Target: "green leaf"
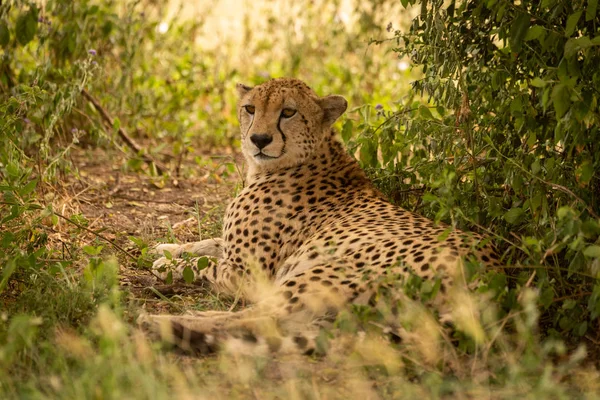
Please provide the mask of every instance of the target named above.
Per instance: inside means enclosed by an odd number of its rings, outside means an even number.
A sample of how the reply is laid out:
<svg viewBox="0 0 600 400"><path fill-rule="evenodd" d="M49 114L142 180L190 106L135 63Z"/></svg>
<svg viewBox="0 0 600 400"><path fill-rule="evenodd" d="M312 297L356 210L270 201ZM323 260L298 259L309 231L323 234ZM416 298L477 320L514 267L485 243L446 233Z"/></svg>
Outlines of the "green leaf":
<svg viewBox="0 0 600 400"><path fill-rule="evenodd" d="M531 86L542 88L546 86L547 84L547 82L542 79L538 77L537 77L530 81Z"/></svg>
<svg viewBox="0 0 600 400"><path fill-rule="evenodd" d="M87 245L82 248L82 249L85 253L91 256L95 256L99 254L102 251L103 247L103 246L94 247L94 246Z"/></svg>
<svg viewBox="0 0 600 400"><path fill-rule="evenodd" d="M588 0L587 4L586 13L586 18L585 16L586 21L592 21L596 16L597 12L598 0Z"/></svg>
<svg viewBox="0 0 600 400"><path fill-rule="evenodd" d="M439 235L438 235L436 239L440 242L445 241L448 237L452 231L452 229L451 227L446 229Z"/></svg>
<svg viewBox="0 0 600 400"><path fill-rule="evenodd" d="M583 252L584 255L588 257L599 258L600 258L600 246L596 245L590 245L592 246L588 246Z"/></svg>
<svg viewBox="0 0 600 400"><path fill-rule="evenodd" d="M16 269L17 265L15 259L11 259L3 266L2 271L2 280L0 280L0 293L2 293L8 283L10 277L14 272Z"/></svg>
<svg viewBox="0 0 600 400"><path fill-rule="evenodd" d="M197 267L199 271L203 270L207 268L209 264L209 260L208 257L199 257L197 261Z"/></svg>
<svg viewBox="0 0 600 400"><path fill-rule="evenodd" d="M7 25L4 21L0 21L0 47L6 47L8 44L10 40L10 33Z"/></svg>
<svg viewBox="0 0 600 400"><path fill-rule="evenodd" d="M542 95L542 103L544 115L546 113L550 99L550 94L551 92L550 87L545 88ZM556 127L559 128L560 128L560 124L557 124Z"/></svg>
<svg viewBox="0 0 600 400"><path fill-rule="evenodd" d="M187 266L183 269L182 273L184 281L189 284L193 283L194 279L194 271L188 266Z"/></svg>
<svg viewBox="0 0 600 400"><path fill-rule="evenodd" d="M495 91L496 90L504 85L507 79L507 75L504 71L498 70L500 71L494 71L491 82L492 83L492 87Z"/></svg>
<svg viewBox="0 0 600 400"><path fill-rule="evenodd" d="M36 188L38 180L36 178L28 183L23 187L19 189L19 195L23 196L21 197L25 197L28 195Z"/></svg>
<svg viewBox="0 0 600 400"><path fill-rule="evenodd" d="M172 271L169 271L166 277L165 282L167 284L172 284L173 282L173 275Z"/></svg>
<svg viewBox="0 0 600 400"><path fill-rule="evenodd" d="M21 15L17 18L15 31L16 37L19 43L23 46L30 42L34 38L37 31L37 23L38 25L37 16L37 9L34 5L27 13Z"/></svg>
<svg viewBox="0 0 600 400"><path fill-rule="evenodd" d="M428 107L424 105L420 105L419 108L419 115L423 118L427 120L431 120L434 119L434 118L431 112Z"/></svg>
<svg viewBox="0 0 600 400"><path fill-rule="evenodd" d="M9 247L13 242L15 239L15 235L11 232L8 231L1 235L0 236L0 247L5 248Z"/></svg>
<svg viewBox="0 0 600 400"><path fill-rule="evenodd" d="M134 236L128 236L128 239L132 242L139 248L147 247L145 245L145 242L141 239Z"/></svg>
<svg viewBox="0 0 600 400"><path fill-rule="evenodd" d="M596 235L600 235L600 224L594 220L588 220L584 222L583 222L581 226L581 229L584 234L585 235L589 237L593 237Z"/></svg>
<svg viewBox="0 0 600 400"><path fill-rule="evenodd" d="M592 163L590 160L586 160L580 165L579 165L575 171L575 175L579 183L583 185L587 185L591 180L594 174L594 168Z"/></svg>
<svg viewBox="0 0 600 400"><path fill-rule="evenodd" d="M516 115L522 115L523 109L521 96L517 96L511 101L510 106L510 108L511 114Z"/></svg>
<svg viewBox="0 0 600 400"><path fill-rule="evenodd" d="M503 18L505 13L506 13L507 7L505 4L500 4L497 11L496 18L496 22L498 22L502 21Z"/></svg>
<svg viewBox="0 0 600 400"><path fill-rule="evenodd" d="M121 125L120 119L119 118L115 118L113 122L113 128L116 132L117 131L120 129Z"/></svg>
<svg viewBox="0 0 600 400"><path fill-rule="evenodd" d="M80 214L74 214L70 217L71 221L72 221L80 225L87 227L89 224L89 222L86 217Z"/></svg>
<svg viewBox="0 0 600 400"><path fill-rule="evenodd" d="M545 30L542 26L538 25L534 25L528 29L527 33L524 39L526 41L534 40L539 38L543 35L545 34Z"/></svg>
<svg viewBox="0 0 600 400"><path fill-rule="evenodd" d="M572 299L568 299L564 301L562 307L565 310L569 310L573 309L576 305L578 303L574 300Z"/></svg>
<svg viewBox="0 0 600 400"><path fill-rule="evenodd" d="M525 213L524 213L523 209L519 208L520 207L516 207L509 210L509 211L505 213L504 218L507 222L513 225L515 225L519 223L523 218Z"/></svg>
<svg viewBox="0 0 600 400"><path fill-rule="evenodd" d="M548 308L551 305L554 298L554 292L552 288L548 287L546 287L541 293L540 297L539 298L540 303L544 308Z"/></svg>
<svg viewBox="0 0 600 400"><path fill-rule="evenodd" d="M565 45L564 50L564 56L568 58L573 56L580 50L582 50L594 46L594 43L586 36L575 39L573 38L569 39Z"/></svg>
<svg viewBox="0 0 600 400"><path fill-rule="evenodd" d="M366 167L376 167L378 163L377 156L377 150L378 146L377 137L373 137L363 142L360 149L360 160L364 165Z"/></svg>
<svg viewBox="0 0 600 400"><path fill-rule="evenodd" d="M541 170L540 161L536 160L532 163L531 167L532 173L535 175ZM537 140L536 141L536 136L535 132L532 132L528 141L528 146L533 147Z"/></svg>
<svg viewBox="0 0 600 400"><path fill-rule="evenodd" d="M575 330L576 334L581 337L582 336L584 336L587 331L588 326L587 321L584 321L580 323Z"/></svg>
<svg viewBox="0 0 600 400"><path fill-rule="evenodd" d="M514 20L511 27L510 36L509 42L511 50L518 53L521 49L523 41L528 31L530 24L530 16L525 13L520 13Z"/></svg>
<svg viewBox="0 0 600 400"><path fill-rule="evenodd" d="M583 12L583 10L579 10L572 14L568 17L566 26L565 31L565 36L570 37L575 31L576 26Z"/></svg>
<svg viewBox="0 0 600 400"><path fill-rule="evenodd" d="M553 88L551 97L557 116L557 118L561 118L568 110L570 106L570 97L568 88L563 84L558 84Z"/></svg>
<svg viewBox="0 0 600 400"><path fill-rule="evenodd" d="M352 135L353 125L352 121L348 119L349 120L346 120L343 126L341 134L342 138L342 139L346 144L348 142Z"/></svg>
<svg viewBox="0 0 600 400"><path fill-rule="evenodd" d="M571 217L571 218L575 216L575 214L574 210L570 207L566 206L561 206L557 211L557 215L561 220L567 218L567 217Z"/></svg>

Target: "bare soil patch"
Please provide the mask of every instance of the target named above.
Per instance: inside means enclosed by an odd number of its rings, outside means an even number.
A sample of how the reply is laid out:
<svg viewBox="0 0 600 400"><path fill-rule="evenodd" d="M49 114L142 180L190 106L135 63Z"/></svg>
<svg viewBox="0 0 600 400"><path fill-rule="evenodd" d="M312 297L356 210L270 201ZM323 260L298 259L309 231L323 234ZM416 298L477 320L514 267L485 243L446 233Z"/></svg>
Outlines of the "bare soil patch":
<svg viewBox="0 0 600 400"><path fill-rule="evenodd" d="M149 270L139 266L132 257L128 256L122 249L134 257L141 255L139 249L129 237L140 239L152 246L160 242L182 242L195 241L220 235L222 215L242 178L236 173L232 173L223 160L241 165L241 157L229 149L220 149L189 156L181 169L182 176L156 177L142 171L132 171L126 168L127 161L121 153L99 148L81 148L74 151L71 158L75 173L64 176L61 183L56 186L53 202L55 211L73 219L73 215L79 214L87 220L87 228L94 232L78 230L61 220L52 230L50 239L58 249L64 242L80 248L86 245L104 245L104 254L114 254L118 260L121 286L127 287L135 298L150 298L154 296L147 288L163 284ZM175 295L184 300L179 311L196 301L189 296L197 294L198 288L191 285L179 285L170 289L165 295ZM206 161L204 167L199 167L192 160L197 156ZM79 234L74 242L72 232L74 228ZM163 305L157 305L160 311Z"/></svg>

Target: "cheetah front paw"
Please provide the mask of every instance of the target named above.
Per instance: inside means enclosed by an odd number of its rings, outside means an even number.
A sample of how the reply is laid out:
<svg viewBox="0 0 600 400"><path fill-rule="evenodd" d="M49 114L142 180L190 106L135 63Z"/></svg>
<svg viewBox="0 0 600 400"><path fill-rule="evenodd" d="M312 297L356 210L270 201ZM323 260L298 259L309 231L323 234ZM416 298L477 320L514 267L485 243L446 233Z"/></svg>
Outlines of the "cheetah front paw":
<svg viewBox="0 0 600 400"><path fill-rule="evenodd" d="M212 239L206 239L201 241L188 243L180 245L178 244L159 244L154 247L151 252L158 255L165 257L169 256L173 258L181 258L184 253L188 253L194 255L221 258L223 242L221 238L214 238Z"/></svg>
<svg viewBox="0 0 600 400"><path fill-rule="evenodd" d="M153 247L150 251L151 254L160 255L158 256L166 257L168 253L173 257L177 257L181 254L183 245L176 244L172 243L162 243Z"/></svg>

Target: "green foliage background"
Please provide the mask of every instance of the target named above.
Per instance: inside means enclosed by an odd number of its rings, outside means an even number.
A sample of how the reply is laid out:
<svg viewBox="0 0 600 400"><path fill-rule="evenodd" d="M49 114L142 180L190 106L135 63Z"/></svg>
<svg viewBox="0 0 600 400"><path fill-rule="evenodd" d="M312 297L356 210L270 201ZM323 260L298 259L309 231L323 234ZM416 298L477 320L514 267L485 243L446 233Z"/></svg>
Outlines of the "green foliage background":
<svg viewBox="0 0 600 400"><path fill-rule="evenodd" d="M600 27L596 1L567 2L553 1L511 3L500 1L454 2L422 1L419 16L414 20L408 33L396 31L396 52L423 66L424 76L413 83L413 89L429 100L429 104L413 103L389 114L383 126L367 130L369 151L376 142L384 156L383 163L370 156L362 158L368 166L384 168L382 185L392 195L406 183L423 187L424 212L466 228L477 229L494 237L505 254L505 262L517 270L508 273L509 282L502 296L507 311L515 306L511 288L520 288L534 275L546 333L558 337L578 338L594 331L600 311L600 287L597 280L600 269L599 225L600 205L600 115L598 106L600 82Z"/></svg>
<svg viewBox="0 0 600 400"><path fill-rule="evenodd" d="M507 387L507 396L529 391L566 397L585 388L580 382L599 379L594 366L576 369L587 348L590 363L597 353L600 300L600 115L598 105L600 82L600 23L597 0L503 1L375 0L351 3L353 23L343 22L344 6L338 1L265 2L258 6L260 19L245 16L239 42L223 40L212 46L203 42L213 2L204 2L196 18L186 19L176 13L164 34L165 8L150 0L120 2L49 0L43 6L34 1L14 0L0 3L0 303L0 375L0 396L110 397L114 396L169 397L168 382L175 381L189 389L202 390L216 377L203 370L183 373L134 339L123 321L135 313L135 306L122 298L116 277L117 262L105 256L99 243L72 250L70 259L61 259L62 250L48 244L48 227L65 218L78 230L86 229L85 215L63 216L53 209L53 186L68 174L79 174L70 162L71 151L82 148L118 149L126 157L122 169L148 175L157 182L172 176L193 177L196 169L180 161L187 158L204 167L208 161L192 155L200 148L210 151L237 144L234 83L256 84L276 75L304 78L319 94L338 93L349 98L352 108L339 126L344 142L385 194L404 207L461 228L487 233L502 252L507 268L499 271L470 271L479 281L481 311L491 296L499 311L494 320L481 319L482 328L463 329L452 345L461 350L466 368L411 365L410 372L389 382L390 367L383 375L365 367L368 377L384 382L380 394L431 395L481 394L484 386ZM85 88L115 118L109 125L81 92ZM126 147L117 133L121 127L144 146L136 153ZM9 284L18 286L19 296L4 303L2 294ZM133 237L142 254L133 264L145 266L147 243ZM53 345L66 337L75 345L72 355ZM422 282L409 282L406 291L424 294ZM147 156L167 166L166 174L146 162ZM241 380L218 376L234 388ZM399 61L411 63L410 72L399 67ZM261 372L265 362L259 360L252 367ZM407 360L420 358L405 348ZM472 333L483 328L486 340ZM277 386L266 386L269 393L277 393Z"/></svg>

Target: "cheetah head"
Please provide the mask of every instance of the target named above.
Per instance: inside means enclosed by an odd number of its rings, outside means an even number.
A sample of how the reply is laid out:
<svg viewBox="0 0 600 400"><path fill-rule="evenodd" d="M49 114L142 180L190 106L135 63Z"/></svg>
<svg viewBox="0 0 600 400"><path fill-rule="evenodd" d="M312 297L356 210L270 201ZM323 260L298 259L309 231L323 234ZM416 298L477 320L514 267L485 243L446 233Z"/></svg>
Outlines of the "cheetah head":
<svg viewBox="0 0 600 400"><path fill-rule="evenodd" d="M241 131L243 153L249 165L249 175L272 172L301 164L311 158L331 135L331 125L343 114L347 107L347 101L341 96L334 95L320 97L302 81L290 78L281 78L271 80L255 87L250 87L240 84L236 87L239 95L238 114Z"/></svg>

